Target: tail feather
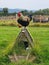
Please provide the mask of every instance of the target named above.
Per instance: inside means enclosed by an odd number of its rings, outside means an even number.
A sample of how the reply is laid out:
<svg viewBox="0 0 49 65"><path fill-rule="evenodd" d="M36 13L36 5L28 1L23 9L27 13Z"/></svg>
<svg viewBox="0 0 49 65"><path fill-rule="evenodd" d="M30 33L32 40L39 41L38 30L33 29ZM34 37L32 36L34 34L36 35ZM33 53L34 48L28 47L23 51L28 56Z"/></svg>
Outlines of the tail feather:
<svg viewBox="0 0 49 65"><path fill-rule="evenodd" d="M30 22L32 19L32 15L27 16L30 18Z"/></svg>

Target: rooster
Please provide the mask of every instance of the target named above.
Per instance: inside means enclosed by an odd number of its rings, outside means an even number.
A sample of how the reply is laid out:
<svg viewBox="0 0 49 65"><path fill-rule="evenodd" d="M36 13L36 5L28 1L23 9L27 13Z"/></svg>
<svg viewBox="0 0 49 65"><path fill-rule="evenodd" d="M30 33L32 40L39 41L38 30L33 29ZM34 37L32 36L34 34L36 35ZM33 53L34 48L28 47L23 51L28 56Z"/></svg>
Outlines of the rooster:
<svg viewBox="0 0 49 65"><path fill-rule="evenodd" d="M24 27L28 26L31 20L32 20L32 16L31 15L27 16L23 16L23 14L19 12L17 15L17 20L19 28L20 27L24 26Z"/></svg>

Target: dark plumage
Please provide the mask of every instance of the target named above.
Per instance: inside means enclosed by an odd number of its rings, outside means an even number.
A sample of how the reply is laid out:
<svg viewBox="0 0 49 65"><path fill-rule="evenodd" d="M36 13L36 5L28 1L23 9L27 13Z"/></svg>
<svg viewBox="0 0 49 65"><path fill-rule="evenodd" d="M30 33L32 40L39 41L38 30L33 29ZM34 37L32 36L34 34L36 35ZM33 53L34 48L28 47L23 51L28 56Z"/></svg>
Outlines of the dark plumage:
<svg viewBox="0 0 49 65"><path fill-rule="evenodd" d="M23 21L25 20L18 19L17 22L23 26L25 26L25 27L29 25L29 22L27 21Z"/></svg>
<svg viewBox="0 0 49 65"><path fill-rule="evenodd" d="M29 25L30 21L32 20L32 16L30 15L26 17L25 16L21 16L21 14L19 12L18 15L19 17L17 21L20 25L25 27Z"/></svg>

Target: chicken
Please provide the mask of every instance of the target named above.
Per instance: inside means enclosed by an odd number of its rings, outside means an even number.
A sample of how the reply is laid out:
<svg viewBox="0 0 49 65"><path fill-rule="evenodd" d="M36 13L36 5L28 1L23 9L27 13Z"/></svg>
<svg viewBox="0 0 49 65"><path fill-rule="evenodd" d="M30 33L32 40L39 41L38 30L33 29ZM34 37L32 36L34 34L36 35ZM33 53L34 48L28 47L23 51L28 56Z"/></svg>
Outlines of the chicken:
<svg viewBox="0 0 49 65"><path fill-rule="evenodd" d="M17 15L17 19L18 25L19 27L24 26L24 27L28 26L31 20L32 20L32 16L31 15L27 16L23 16L22 13L19 12Z"/></svg>

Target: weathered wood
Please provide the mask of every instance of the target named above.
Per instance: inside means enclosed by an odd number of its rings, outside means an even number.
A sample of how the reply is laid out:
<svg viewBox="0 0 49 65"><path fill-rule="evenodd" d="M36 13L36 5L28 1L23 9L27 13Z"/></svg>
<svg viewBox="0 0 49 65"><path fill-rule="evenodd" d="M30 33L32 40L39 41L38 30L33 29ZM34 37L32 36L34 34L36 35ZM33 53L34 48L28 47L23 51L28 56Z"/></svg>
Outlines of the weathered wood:
<svg viewBox="0 0 49 65"><path fill-rule="evenodd" d="M16 48L16 44L20 45L19 44L19 42L21 47L21 41L24 43L24 42L28 42L26 44L28 43L28 47L24 49L26 51L23 52L22 51L21 55L19 54L18 56L15 52L12 57L10 55L9 57L11 61L11 62L21 60L19 59L23 59L28 60L30 55L30 50L33 46L33 41L32 37L31 37L29 32L28 31L24 26L16 39L16 41L13 47L14 48ZM23 55L22 53L24 53L24 52L27 53L26 55ZM25 46L26 45L24 45L24 46ZM18 48L19 50L19 47ZM22 48L22 50L23 50L23 49Z"/></svg>
<svg viewBox="0 0 49 65"><path fill-rule="evenodd" d="M28 43L32 46L33 46L33 40L30 34L26 28L24 27L19 34L16 40L20 40L25 41L25 40L29 42Z"/></svg>

